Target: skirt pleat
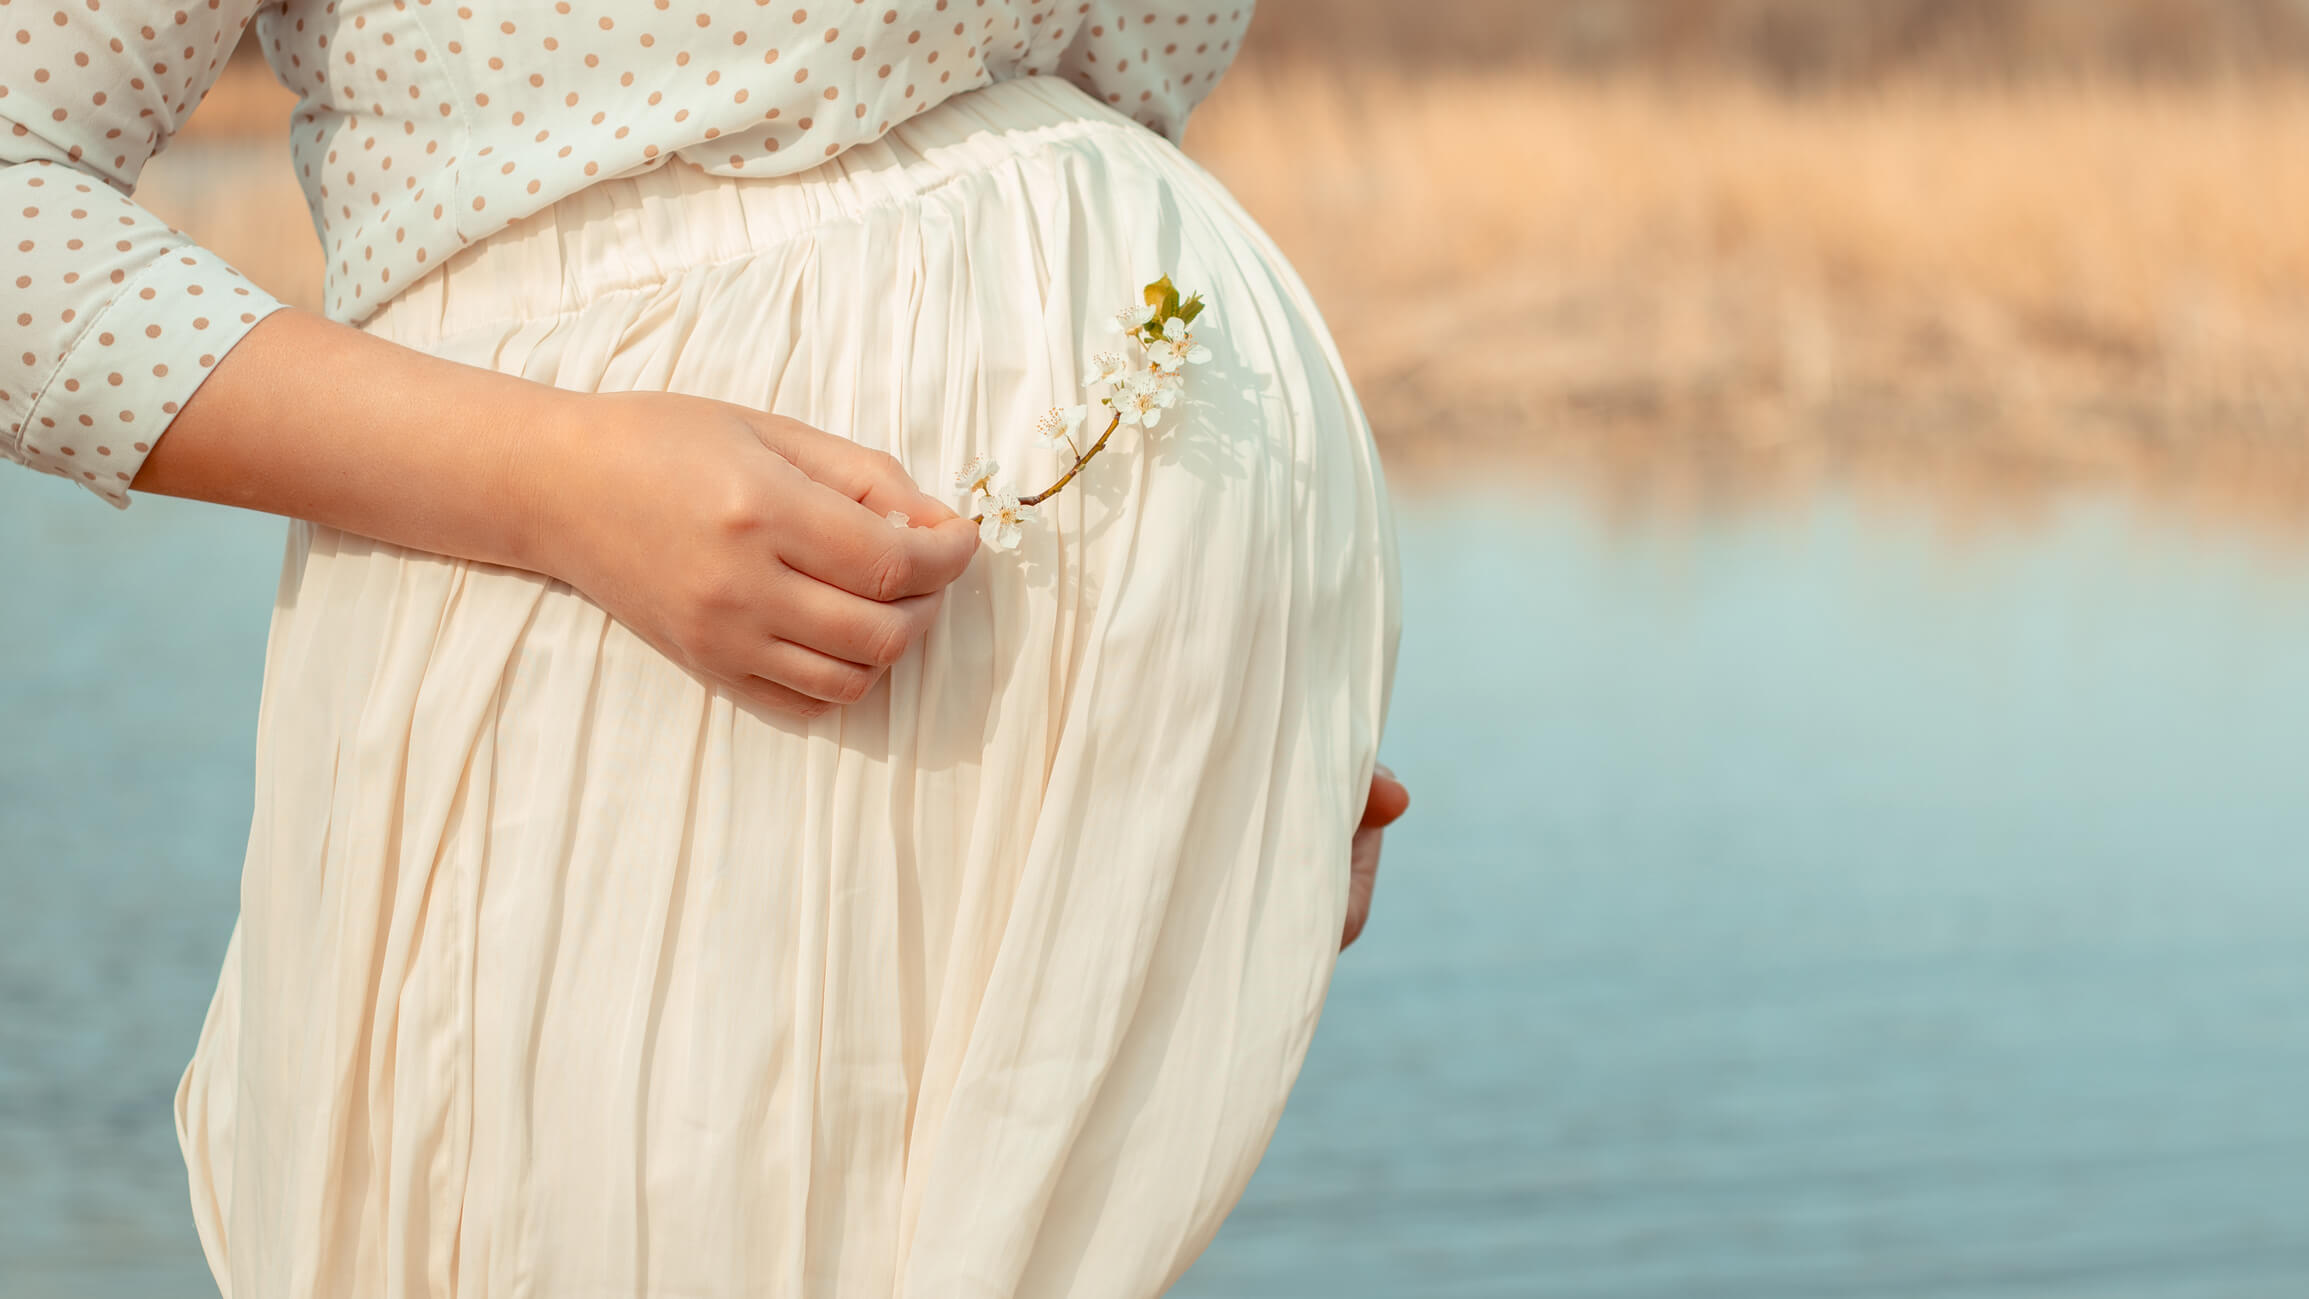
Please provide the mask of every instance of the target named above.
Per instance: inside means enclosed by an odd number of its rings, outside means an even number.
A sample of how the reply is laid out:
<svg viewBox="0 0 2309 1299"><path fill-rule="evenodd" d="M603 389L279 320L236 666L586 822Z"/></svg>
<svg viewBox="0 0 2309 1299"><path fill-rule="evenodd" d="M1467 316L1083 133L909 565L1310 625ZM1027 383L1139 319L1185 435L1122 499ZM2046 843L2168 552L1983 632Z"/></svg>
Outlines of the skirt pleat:
<svg viewBox="0 0 2309 1299"><path fill-rule="evenodd" d="M934 494L976 454L1037 487L1064 466L1030 441L1038 414L1077 401L1091 355L1118 342L1111 315L1164 272L1211 304L1196 333L1215 353L1155 431L1122 431L1012 552L984 551L948 593L929 633L864 701L808 721L770 714L677 666L566 583L291 522L268 646L241 914L176 1108L198 1231L227 1299L969 1298L1155 1296L1190 1265L1240 1195L1272 1133L1320 1015L1344 916L1348 849L1384 724L1400 622L1392 522L1368 427L1305 285L1224 190L1167 142L1061 80L1028 77L959 95L805 173L766 179L715 178L679 162L593 186L459 253L363 324L382 338L571 390L691 393L779 413L892 453Z"/></svg>

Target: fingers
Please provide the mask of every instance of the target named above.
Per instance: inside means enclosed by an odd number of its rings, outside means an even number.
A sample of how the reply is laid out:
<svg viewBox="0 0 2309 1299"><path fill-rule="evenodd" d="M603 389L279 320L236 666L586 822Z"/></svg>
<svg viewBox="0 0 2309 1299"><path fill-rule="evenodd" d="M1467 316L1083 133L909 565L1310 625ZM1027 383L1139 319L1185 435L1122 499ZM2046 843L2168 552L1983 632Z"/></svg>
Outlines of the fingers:
<svg viewBox="0 0 2309 1299"><path fill-rule="evenodd" d="M782 559L805 573L867 599L890 600L937 590L959 577L979 548L976 528L947 505L922 491L894 457L784 417L764 416L755 421L762 442L797 467L825 491L812 503L800 535ZM904 513L910 526L890 528L889 515Z"/></svg>
<svg viewBox="0 0 2309 1299"><path fill-rule="evenodd" d="M803 696L833 704L853 704L864 698L881 678L885 670L839 659L790 641L773 641L760 650L752 675L790 689Z"/></svg>
<svg viewBox="0 0 2309 1299"><path fill-rule="evenodd" d="M1362 821L1351 842L1350 892L1341 947L1342 951L1356 941L1368 923L1385 827L1403 815L1409 804L1408 791L1385 764L1375 764Z"/></svg>
<svg viewBox="0 0 2309 1299"><path fill-rule="evenodd" d="M814 483L794 500L793 526L784 536L778 557L799 572L868 600L890 601L940 590L961 575L977 551L978 539L974 525L952 516L932 527L893 527L884 515L830 487Z"/></svg>
<svg viewBox="0 0 2309 1299"><path fill-rule="evenodd" d="M1395 778L1391 770L1383 765L1375 767L1361 823L1366 828L1384 827L1391 824L1402 816L1409 806L1410 798L1407 788Z"/></svg>
<svg viewBox="0 0 2309 1299"><path fill-rule="evenodd" d="M940 591L884 603L848 593L799 574L789 574L783 594L779 630L747 654L743 668L747 681L781 687L794 698L773 691L767 701L778 707L798 700L845 706L860 701L928 630L942 598ZM787 708L813 717L822 709Z"/></svg>
<svg viewBox="0 0 2309 1299"><path fill-rule="evenodd" d="M1342 952L1356 940L1366 928L1370 913L1383 834L1378 828L1368 828L1357 831L1352 840L1350 886L1341 942Z"/></svg>
<svg viewBox="0 0 2309 1299"><path fill-rule="evenodd" d="M838 660L870 668L886 668L897 662L928 630L943 596L939 591L882 603L830 586L803 575L794 575L783 595L782 618L774 639L791 641Z"/></svg>
<svg viewBox="0 0 2309 1299"><path fill-rule="evenodd" d="M818 717L837 706L833 703L805 695L787 686L757 677L729 680L729 685L744 697L777 713L807 719Z"/></svg>
<svg viewBox="0 0 2309 1299"><path fill-rule="evenodd" d="M896 458L790 419L770 417L762 431L764 442L831 491L857 504L863 512L885 526L892 512L905 514L915 535L908 540L917 561L928 567L914 582L878 586L868 578L869 589L812 572L855 593L878 599L922 593L952 581L979 545L975 528L946 504L921 490ZM822 561L832 566L844 561L829 554ZM872 557L851 556L849 563L872 562Z"/></svg>
<svg viewBox="0 0 2309 1299"><path fill-rule="evenodd" d="M823 479L881 517L894 510L904 512L915 525L936 526L956 519L956 510L920 489L896 458L843 443L849 452L842 467L828 470L841 478L839 482Z"/></svg>
<svg viewBox="0 0 2309 1299"><path fill-rule="evenodd" d="M722 678L741 693L778 712L811 719L837 707L862 701L927 627L940 596L916 596L890 605L873 602L801 578L794 585L810 593L803 598L839 603L839 614L808 619L808 634L840 648L837 653L816 648L797 639L771 638L746 656L747 660L734 674Z"/></svg>
<svg viewBox="0 0 2309 1299"><path fill-rule="evenodd" d="M882 518L894 510L904 512L916 525L933 526L957 517L954 509L922 491L894 457L793 420L771 417L770 425L762 432L766 443L814 479L864 505Z"/></svg>

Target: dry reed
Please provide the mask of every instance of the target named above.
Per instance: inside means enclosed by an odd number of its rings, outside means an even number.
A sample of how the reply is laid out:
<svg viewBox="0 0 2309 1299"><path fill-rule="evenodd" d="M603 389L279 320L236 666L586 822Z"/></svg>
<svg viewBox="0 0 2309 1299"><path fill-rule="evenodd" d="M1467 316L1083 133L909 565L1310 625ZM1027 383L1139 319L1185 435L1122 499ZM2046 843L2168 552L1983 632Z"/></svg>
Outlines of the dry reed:
<svg viewBox="0 0 2309 1299"><path fill-rule="evenodd" d="M1257 71L1221 88L1189 143L1290 253L1330 314L1378 429L1400 463L1446 467L1513 449L1626 474L1701 459L1783 476L1872 467L1907 476L2113 477L2161 491L2195 491L2209 474L2284 515L2303 502L2309 438L2309 174L2285 162L2309 154L2309 91L2271 87L2058 85L1957 89L1935 84L1797 97L1742 82L1568 81L1510 68L1435 77L1377 66L1346 76L1304 68Z"/></svg>
<svg viewBox="0 0 2309 1299"><path fill-rule="evenodd" d="M2309 7L2296 0L1419 0L1259 0L1245 56L1253 64L1345 65L1378 60L1420 72L1512 64L1578 75L1727 77L1780 87L1854 87L1925 76L1949 84L1982 85L2052 77L2113 77L2128 81L2199 82L2241 78L2298 78L2309 65Z"/></svg>

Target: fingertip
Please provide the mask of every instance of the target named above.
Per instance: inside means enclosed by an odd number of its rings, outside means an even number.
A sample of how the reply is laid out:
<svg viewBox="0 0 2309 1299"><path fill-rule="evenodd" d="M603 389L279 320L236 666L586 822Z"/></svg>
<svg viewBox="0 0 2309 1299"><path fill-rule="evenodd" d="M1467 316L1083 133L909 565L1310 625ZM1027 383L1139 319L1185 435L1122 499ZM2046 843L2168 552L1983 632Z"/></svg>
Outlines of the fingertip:
<svg viewBox="0 0 2309 1299"><path fill-rule="evenodd" d="M1402 816L1409 806L1410 798L1407 788L1384 768L1379 768L1375 773L1368 795L1363 824L1367 827L1382 827L1391 824Z"/></svg>
<svg viewBox="0 0 2309 1299"><path fill-rule="evenodd" d="M981 543L978 524L958 514L936 526L941 530L950 532L966 553L974 553Z"/></svg>
<svg viewBox="0 0 2309 1299"><path fill-rule="evenodd" d="M950 574L946 581L958 579L974 559L980 544L979 525L957 515L930 528L930 536L937 549L936 553Z"/></svg>

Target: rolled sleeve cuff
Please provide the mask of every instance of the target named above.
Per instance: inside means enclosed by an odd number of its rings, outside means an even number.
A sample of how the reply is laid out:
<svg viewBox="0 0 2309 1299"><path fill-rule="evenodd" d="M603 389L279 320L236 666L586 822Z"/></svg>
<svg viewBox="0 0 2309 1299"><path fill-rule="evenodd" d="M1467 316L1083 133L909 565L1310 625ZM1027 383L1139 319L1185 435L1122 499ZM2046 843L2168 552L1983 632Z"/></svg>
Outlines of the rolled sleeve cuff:
<svg viewBox="0 0 2309 1299"><path fill-rule="evenodd" d="M220 258L195 244L175 246L127 278L64 352L11 432L16 458L32 468L72 479L120 509L130 505L129 485L154 444L221 358L260 320L285 304L253 285Z"/></svg>

